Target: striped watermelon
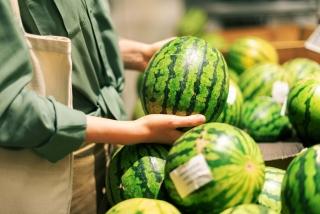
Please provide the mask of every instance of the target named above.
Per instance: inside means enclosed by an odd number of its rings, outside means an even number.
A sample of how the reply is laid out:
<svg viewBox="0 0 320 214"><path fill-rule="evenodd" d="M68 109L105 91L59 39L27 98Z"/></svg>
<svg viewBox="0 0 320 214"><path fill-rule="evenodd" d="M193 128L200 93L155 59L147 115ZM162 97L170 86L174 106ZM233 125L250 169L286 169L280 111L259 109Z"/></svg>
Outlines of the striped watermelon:
<svg viewBox="0 0 320 214"><path fill-rule="evenodd" d="M162 196L161 187L164 177L165 160L168 152L166 148L162 145L148 144L135 145L125 146L116 152L111 161L108 170L106 180L106 187L108 188L107 197L110 204L113 205L126 199L133 198L157 198Z"/></svg>
<svg viewBox="0 0 320 214"><path fill-rule="evenodd" d="M142 105L140 99L138 99L135 105L132 117L133 120L137 119L141 117L145 116Z"/></svg>
<svg viewBox="0 0 320 214"><path fill-rule="evenodd" d="M283 180L281 197L282 203L282 213L287 214L319 214L320 210L320 166L319 162L320 158L320 145L317 145L301 152L297 157L296 156L290 164L287 170Z"/></svg>
<svg viewBox="0 0 320 214"><path fill-rule="evenodd" d="M141 93L142 104L146 113L154 113L184 115L190 115L196 113L200 113L205 115L208 121L215 121L220 114L227 99L229 80L226 64L222 55L218 50L210 48L204 40L193 37L181 37L173 40L168 43L159 51L155 55L150 62L144 74L144 80Z"/></svg>
<svg viewBox="0 0 320 214"><path fill-rule="evenodd" d="M281 66L274 64L266 63L268 64L262 64L254 67L248 70L241 75L239 81L239 86L242 92L243 92L243 96L245 100L251 99L258 96L272 96L276 98L284 92L288 92L289 87L291 80L287 73Z"/></svg>
<svg viewBox="0 0 320 214"><path fill-rule="evenodd" d="M238 126L236 127L240 126L241 118L241 110L243 102L243 99L242 94L239 88L236 83L234 83L230 78L229 91L227 101L225 106L222 112L217 120L217 122L227 123L231 125Z"/></svg>
<svg viewBox="0 0 320 214"><path fill-rule="evenodd" d="M278 213L280 213L281 209L281 187L282 183L285 173L285 171L277 168L270 167L266 167L265 172L265 180L262 191L258 198L258 203L262 205L272 209Z"/></svg>
<svg viewBox="0 0 320 214"><path fill-rule="evenodd" d="M142 198L135 198L133 199L129 199L119 203L110 209L106 214L180 214L180 213L174 206L167 202L159 200Z"/></svg>
<svg viewBox="0 0 320 214"><path fill-rule="evenodd" d="M169 152L165 169L165 186L170 197L177 204L190 212L203 213L218 213L230 207L244 203L256 202L258 196L261 191L264 180L264 162L259 147L250 136L243 131L230 125L221 123L208 123L194 128L189 131L177 140ZM195 190L185 197L181 197L177 190L176 182L172 181L172 173L190 163L190 160L196 157L204 157L205 161L196 165L209 167L209 176L212 175L212 179L199 189ZM200 177L192 179L186 177L190 184L201 181ZM193 174L193 168L189 168L189 173ZM184 173L188 172L184 170Z"/></svg>
<svg viewBox="0 0 320 214"><path fill-rule="evenodd" d="M277 214L276 212L271 209L268 208L260 205L254 204L245 204L230 208L222 212L221 214Z"/></svg>
<svg viewBox="0 0 320 214"><path fill-rule="evenodd" d="M297 58L290 60L285 63L284 63L283 67L293 76L293 81L296 82L300 80L307 79L313 79L315 78L320 80L320 65L315 61L305 58Z"/></svg>
<svg viewBox="0 0 320 214"><path fill-rule="evenodd" d="M289 119L296 131L299 138L304 142L306 146L309 146L320 141L320 133L319 129L320 125L320 82L313 80L299 81L290 91L287 104L288 114Z"/></svg>
<svg viewBox="0 0 320 214"><path fill-rule="evenodd" d="M259 142L272 142L285 139L291 136L292 132L291 125L287 116L282 113L282 106L270 97L258 97L251 100L246 101L243 106L242 115L242 128L247 131L249 135Z"/></svg>
<svg viewBox="0 0 320 214"><path fill-rule="evenodd" d="M278 55L274 47L268 42L262 39L255 37L245 37L237 40L230 46L227 57L227 61L229 66L234 69L240 74L246 70L256 65L263 63L278 63Z"/></svg>
<svg viewBox="0 0 320 214"><path fill-rule="evenodd" d="M239 76L237 72L233 69L232 68L228 68L229 74L229 78L233 80L234 82L238 84L239 82Z"/></svg>

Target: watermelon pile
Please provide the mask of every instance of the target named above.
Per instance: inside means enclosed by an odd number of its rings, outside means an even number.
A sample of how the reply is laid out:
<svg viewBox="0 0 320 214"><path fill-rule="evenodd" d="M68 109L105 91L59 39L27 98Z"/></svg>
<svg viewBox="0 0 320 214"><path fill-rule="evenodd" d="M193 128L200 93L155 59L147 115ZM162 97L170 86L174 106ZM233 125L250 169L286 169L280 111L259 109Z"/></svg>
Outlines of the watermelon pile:
<svg viewBox="0 0 320 214"><path fill-rule="evenodd" d="M316 62L310 59L304 58L295 58L284 63L283 66L290 74L292 77L294 82L296 82L300 80L311 79L316 79L320 80L320 65Z"/></svg>
<svg viewBox="0 0 320 214"><path fill-rule="evenodd" d="M219 51L203 39L191 36L182 36L170 41L153 56L139 82L139 94L141 101L139 117L145 114L167 114L182 115L205 114L207 123L193 128L186 132L170 146L151 144L141 144L121 147L112 157L106 178L107 196L111 208L107 213L143 213L148 214L159 213L224 213L251 213L255 214L266 213L320 213L320 145L312 146L320 142L320 78L319 63L305 58L291 59L282 65L278 64L278 56L272 45L266 41L255 37L241 38L233 43L226 54L227 62ZM270 163L264 162L259 143L279 143L293 140L303 142L305 147L313 146L293 159L287 171L271 167L264 167ZM191 31L182 34L197 35L206 38L202 32L203 28L191 27ZM193 11L190 15L203 20L200 11Z"/></svg>
<svg viewBox="0 0 320 214"><path fill-rule="evenodd" d="M280 104L270 97L257 97L253 99L246 101L243 106L242 118L242 122L241 127L245 130L258 142L273 142L286 139L290 137L292 132L291 129L291 125L288 118L284 113Z"/></svg>
<svg viewBox="0 0 320 214"><path fill-rule="evenodd" d="M285 174L284 170L272 167L266 167L265 170L265 179L264 184L262 190L258 198L258 203L275 211L280 214L281 208L281 188L283 179Z"/></svg>
<svg viewBox="0 0 320 214"><path fill-rule="evenodd" d="M230 46L227 57L227 61L230 67L241 74L246 70L254 66L258 65L262 63L278 63L278 55L274 47L268 42L260 38L254 37L244 37L246 38L241 38L237 40Z"/></svg>
<svg viewBox="0 0 320 214"><path fill-rule="evenodd" d="M259 96L273 96L276 100L280 96L282 91L288 92L289 87L291 80L288 72L281 67L280 65L268 63L264 63L253 67L245 71L240 77L239 81L239 85L242 91L245 100L249 100ZM279 100L280 103L284 100Z"/></svg>
<svg viewBox="0 0 320 214"><path fill-rule="evenodd" d="M217 120L217 122L220 122L225 123L239 127L241 122L242 109L243 101L242 93L236 83L231 79L230 78L229 91L227 101L223 109L223 110Z"/></svg>
<svg viewBox="0 0 320 214"><path fill-rule="evenodd" d="M284 177L282 188L281 201L282 199L282 211L284 214L301 213L315 214L319 213L320 209L320 166L319 162L320 158L320 145L317 145L304 151L293 160L290 164Z"/></svg>
<svg viewBox="0 0 320 214"><path fill-rule="evenodd" d="M287 106L289 118L298 135L303 142L306 146L310 146L320 141L320 134L319 130L320 124L320 81L309 79L307 80L301 81L294 85L290 91Z"/></svg>
<svg viewBox="0 0 320 214"><path fill-rule="evenodd" d="M179 139L175 143L169 152L165 169L166 176L165 185L170 198L180 207L189 211L196 211L199 213L218 213L230 207L245 203L251 203L256 201L262 187L264 180L264 162L259 148L252 138L243 131L230 125L221 123L208 123L192 129ZM195 186L199 186L202 188L196 188L186 195L179 192L177 181L171 176L177 168L184 166L188 168L189 161L196 157L203 157L203 162L197 162L193 169L190 165L190 170L196 170L196 166L203 164L208 170L209 177L212 176L205 185L200 185L199 181L197 177L192 178L193 174L186 177L189 182L195 182ZM180 176L185 176L183 168L181 172L177 172ZM180 188L187 189L187 185Z"/></svg>
<svg viewBox="0 0 320 214"><path fill-rule="evenodd" d="M110 191L107 192L107 197L110 205L113 205L126 199L135 198L150 198L152 199L161 198L163 194L161 190L162 183L164 179L164 174L165 164L168 152L167 148L161 145L143 144L125 146L119 149L114 155L111 161L107 172L106 181L106 186Z"/></svg>

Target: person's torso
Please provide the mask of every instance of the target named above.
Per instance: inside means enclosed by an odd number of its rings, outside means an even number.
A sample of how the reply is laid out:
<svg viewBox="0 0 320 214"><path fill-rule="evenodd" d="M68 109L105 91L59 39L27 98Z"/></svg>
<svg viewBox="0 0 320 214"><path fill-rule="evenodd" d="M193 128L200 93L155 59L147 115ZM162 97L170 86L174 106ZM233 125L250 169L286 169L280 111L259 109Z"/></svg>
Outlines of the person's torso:
<svg viewBox="0 0 320 214"><path fill-rule="evenodd" d="M24 26L28 32L43 35L55 35L66 36L70 38L72 42L72 49L73 71L72 77L73 85L73 105L75 109L79 109L87 114L122 119L124 115L121 99L119 95L123 87L123 76L122 72L123 68L118 48L117 39L110 18L110 14L107 1L103 0L19 0Z"/></svg>

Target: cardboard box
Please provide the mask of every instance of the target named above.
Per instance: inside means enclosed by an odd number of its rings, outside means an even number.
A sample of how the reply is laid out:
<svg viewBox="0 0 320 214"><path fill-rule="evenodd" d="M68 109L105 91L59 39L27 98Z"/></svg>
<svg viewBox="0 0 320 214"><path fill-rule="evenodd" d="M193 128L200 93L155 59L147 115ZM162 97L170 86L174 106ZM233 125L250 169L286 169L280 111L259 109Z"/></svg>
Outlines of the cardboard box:
<svg viewBox="0 0 320 214"><path fill-rule="evenodd" d="M278 142L274 143L258 143L263 155L263 157L265 161L266 166L269 166L278 168L286 170L288 166L294 157L304 148L302 144L298 142Z"/></svg>

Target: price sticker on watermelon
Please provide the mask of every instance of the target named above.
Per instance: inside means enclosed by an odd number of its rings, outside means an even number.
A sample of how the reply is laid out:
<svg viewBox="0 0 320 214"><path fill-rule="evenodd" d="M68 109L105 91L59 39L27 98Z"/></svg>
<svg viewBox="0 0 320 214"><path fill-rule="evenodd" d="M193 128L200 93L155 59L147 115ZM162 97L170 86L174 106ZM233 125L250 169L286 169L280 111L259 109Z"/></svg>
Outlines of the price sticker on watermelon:
<svg viewBox="0 0 320 214"><path fill-rule="evenodd" d="M173 170L170 174L170 177L174 184L177 191L181 198L183 198L187 196L201 187L207 184L213 180L213 177L209 167L203 155L199 154L191 159L189 161Z"/></svg>

